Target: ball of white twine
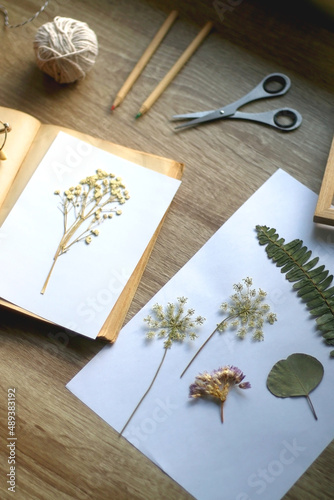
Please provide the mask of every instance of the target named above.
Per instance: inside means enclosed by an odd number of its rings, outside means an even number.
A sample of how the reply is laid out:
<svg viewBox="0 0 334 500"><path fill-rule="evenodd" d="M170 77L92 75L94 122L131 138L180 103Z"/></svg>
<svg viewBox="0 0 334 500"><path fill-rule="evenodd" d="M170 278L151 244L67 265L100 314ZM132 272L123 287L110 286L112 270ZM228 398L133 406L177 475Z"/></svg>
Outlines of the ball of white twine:
<svg viewBox="0 0 334 500"><path fill-rule="evenodd" d="M37 66L44 72L60 83L70 83L82 79L94 64L98 53L98 43L96 35L88 26L86 23L69 18L55 17L53 22L49 22L41 26L37 31L33 45L35 50Z"/></svg>

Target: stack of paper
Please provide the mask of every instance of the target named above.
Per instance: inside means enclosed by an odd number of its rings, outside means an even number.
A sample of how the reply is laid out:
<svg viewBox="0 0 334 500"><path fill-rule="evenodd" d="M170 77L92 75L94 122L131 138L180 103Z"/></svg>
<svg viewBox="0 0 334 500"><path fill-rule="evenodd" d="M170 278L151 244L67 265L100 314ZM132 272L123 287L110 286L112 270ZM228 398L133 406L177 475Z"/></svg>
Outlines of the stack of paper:
<svg viewBox="0 0 334 500"><path fill-rule="evenodd" d="M329 358L330 348L325 345L309 312L278 268L269 260L265 251L256 238L255 225L274 227L287 242L298 237L328 269L334 269L334 247L329 229L313 225L312 220L317 196L280 169L239 209L203 247L122 330L116 343L103 349L68 385L68 389L119 432L149 385L161 360L164 351L162 339L145 340L147 330L143 319L150 313L155 302L164 306L182 296L188 297L188 306L207 319L198 332L200 337L193 343L177 343L169 350L157 379L124 432L127 439L195 497L201 500L218 500L280 499L333 439L334 400L328 396L332 393L333 360ZM180 380L180 374L198 348L224 316L219 307L233 292L233 285L248 276L252 277L255 288L261 288L268 293L266 301L277 315L278 321L264 328L264 342L255 342L248 336L241 341L230 329L213 337ZM283 399L273 396L266 387L267 376L275 363L294 353L305 353L317 358L324 366L324 379L310 395L319 420L314 419L305 397ZM236 388L230 392L224 406L224 423L220 422L219 405L203 399L193 401L189 397L189 386L199 373L230 364L241 368L252 387L243 391Z"/></svg>

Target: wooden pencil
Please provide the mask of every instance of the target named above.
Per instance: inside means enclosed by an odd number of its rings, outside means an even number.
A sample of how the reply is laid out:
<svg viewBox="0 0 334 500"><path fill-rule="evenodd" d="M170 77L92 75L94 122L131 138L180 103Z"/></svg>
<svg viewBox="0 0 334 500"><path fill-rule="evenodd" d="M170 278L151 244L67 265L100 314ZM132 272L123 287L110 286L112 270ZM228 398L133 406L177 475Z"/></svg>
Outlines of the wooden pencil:
<svg viewBox="0 0 334 500"><path fill-rule="evenodd" d="M178 10L173 10L169 15L156 34L127 78L120 90L119 90L111 108L112 111L118 106L122 103L127 94L135 82L138 78L150 59L153 55L173 24L176 19L178 15Z"/></svg>
<svg viewBox="0 0 334 500"><path fill-rule="evenodd" d="M214 24L210 21L207 22L199 33L177 61L142 105L140 109L135 118L138 118L148 111L155 102L160 96L182 68L193 54L211 30Z"/></svg>

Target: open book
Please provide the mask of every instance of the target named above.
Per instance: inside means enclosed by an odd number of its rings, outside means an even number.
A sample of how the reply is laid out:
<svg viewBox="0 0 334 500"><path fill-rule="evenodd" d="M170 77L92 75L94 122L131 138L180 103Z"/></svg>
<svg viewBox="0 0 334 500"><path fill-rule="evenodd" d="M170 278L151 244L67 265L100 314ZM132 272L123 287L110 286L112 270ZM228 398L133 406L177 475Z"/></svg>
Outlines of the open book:
<svg viewBox="0 0 334 500"><path fill-rule="evenodd" d="M101 338L114 343L121 328L162 224L166 212L179 186L184 166L175 161L134 150L58 126L43 124L32 116L13 109L0 107L0 120L10 124L13 130L8 134L5 151L8 160L0 161L0 267L0 305L56 324L92 338ZM72 184L95 174L98 169L106 170L110 165L116 176L121 172L126 187L130 184L130 200L124 205L124 212L120 218L115 218L101 227L101 238L95 239L88 249L83 240L72 248L59 259L59 267L50 281L49 288L43 295L37 294L31 277L39 273L29 274L26 270L42 265L47 255L49 262L53 256L48 250L49 241L62 224L63 214L56 207L54 193L59 187L62 191ZM100 294L104 310L97 320L90 318L91 323L82 328L78 327L59 312L75 295L75 290L66 298L66 265L71 271L77 262L78 288L88 290L90 285L95 286L95 295ZM108 264L114 248L122 269L118 270L107 266L101 266L101 271L81 282L83 262L86 270L91 258L97 260L105 256ZM78 167L69 172L54 168L65 163L65 158L71 148L89 152ZM117 297L112 304L103 293L108 273L113 277L118 273L122 274L123 285L118 287ZM26 239L37 230L44 235L43 245L33 248L34 240L30 243ZM129 239L117 249L118 242L123 240L124 234L133 234L134 240ZM12 272L28 273L12 277L5 276ZM19 233L23 227L32 224L28 232ZM36 204L31 201L36 200L37 186L41 197ZM88 311L81 308L81 316L88 318ZM21 271L16 270L23 258L24 264ZM34 204L40 207L40 212L34 212ZM80 298L72 304L72 316L74 305L80 302ZM142 215L138 221L138 212ZM49 306L44 308L48 300Z"/></svg>

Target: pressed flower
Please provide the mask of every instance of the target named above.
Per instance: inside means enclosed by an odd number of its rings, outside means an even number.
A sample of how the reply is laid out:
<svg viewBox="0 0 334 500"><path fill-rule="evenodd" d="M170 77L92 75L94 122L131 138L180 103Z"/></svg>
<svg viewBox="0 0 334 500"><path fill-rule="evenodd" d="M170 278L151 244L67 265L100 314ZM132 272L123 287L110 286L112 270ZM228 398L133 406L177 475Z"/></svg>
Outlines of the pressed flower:
<svg viewBox="0 0 334 500"><path fill-rule="evenodd" d="M223 406L230 389L237 385L241 389L247 389L251 387L250 382L243 382L245 376L239 368L231 365L225 366L215 370L211 373L205 372L196 376L194 383L190 385L189 393L189 397L194 398L207 397L221 400L221 422L223 423L224 420L223 415Z"/></svg>
<svg viewBox="0 0 334 500"><path fill-rule="evenodd" d="M90 234L97 236L99 233L97 226L112 216L112 213L120 214L122 212L118 208L120 204L124 204L126 200L124 190L125 187L120 178L112 180L113 185L109 185L109 180L114 177L114 174L109 174L105 171L101 169L97 169L95 174L82 179L76 186L72 186L61 195L59 189L53 192L60 197L60 202L59 207L63 215L64 221L63 235L54 256L52 265L41 291L42 295L45 291L56 262L58 258L69 250L72 245L83 240L89 245L92 241ZM115 189L117 194L113 192Z"/></svg>
<svg viewBox="0 0 334 500"><path fill-rule="evenodd" d="M164 339L164 351L162 359L154 376L148 388L142 397L124 426L120 433L122 434L142 402L150 390L154 383L162 366L168 350L172 347L173 342L183 342L187 337L191 340L197 339L196 328L204 323L205 318L199 316L193 318L195 311L190 308L186 310L185 307L188 299L184 297L178 297L176 304L172 303L168 303L165 310L161 304L156 303L152 308L152 315L148 315L144 320L150 330L146 333L146 339L152 339L156 337Z"/></svg>
<svg viewBox="0 0 334 500"><path fill-rule="evenodd" d="M174 341L181 341L185 340L187 336L194 341L197 337L195 330L196 327L203 324L206 319L200 316L193 318L195 311L190 308L185 312L185 306L188 299L184 297L177 297L177 304L172 303L168 303L165 309L159 304L155 304L152 309L154 313L154 317L148 315L144 320L150 329L146 336L153 339L156 335L160 338L166 339L164 343L164 348L170 348Z"/></svg>
<svg viewBox="0 0 334 500"><path fill-rule="evenodd" d="M226 318L220 322L195 354L182 373L181 378L186 371L197 356L204 347L216 332L224 332L229 326L237 330L236 334L240 339L244 339L248 331L252 331L252 338L256 341L261 341L264 339L263 328L265 321L272 325L277 319L276 314L271 312L268 304L262 303L267 294L260 288L257 290L252 287L253 283L252 278L248 277L233 286L235 293L230 298L230 302L223 302L220 307L223 312L227 314Z"/></svg>

